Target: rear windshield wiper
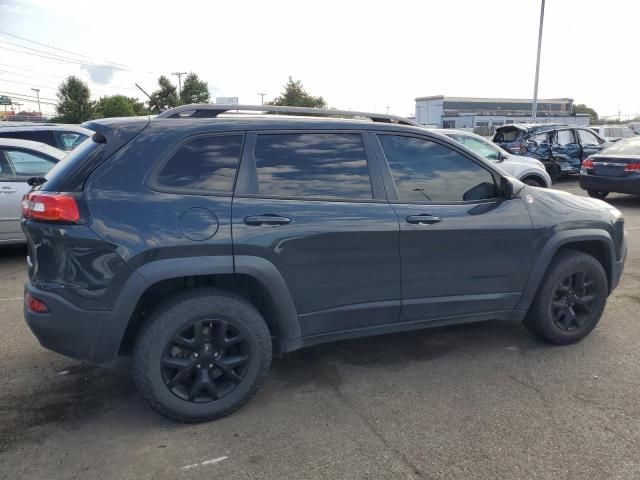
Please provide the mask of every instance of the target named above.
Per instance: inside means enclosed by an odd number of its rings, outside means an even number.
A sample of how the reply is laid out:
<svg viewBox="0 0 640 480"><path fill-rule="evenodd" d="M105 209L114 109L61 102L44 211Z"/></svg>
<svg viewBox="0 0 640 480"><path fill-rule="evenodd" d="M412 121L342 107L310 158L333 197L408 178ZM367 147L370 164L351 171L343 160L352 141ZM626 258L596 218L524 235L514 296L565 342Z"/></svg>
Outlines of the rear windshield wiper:
<svg viewBox="0 0 640 480"><path fill-rule="evenodd" d="M31 177L27 180L27 184L31 186L32 187L36 187L40 185L41 185L47 181L45 177Z"/></svg>

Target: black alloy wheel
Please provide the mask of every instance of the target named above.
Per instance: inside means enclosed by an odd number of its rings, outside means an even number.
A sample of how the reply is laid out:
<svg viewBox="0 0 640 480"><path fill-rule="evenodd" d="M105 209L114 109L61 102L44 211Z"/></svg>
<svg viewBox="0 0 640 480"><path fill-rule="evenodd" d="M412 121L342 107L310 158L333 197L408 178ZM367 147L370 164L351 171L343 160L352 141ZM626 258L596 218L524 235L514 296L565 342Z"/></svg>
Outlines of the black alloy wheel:
<svg viewBox="0 0 640 480"><path fill-rule="evenodd" d="M594 289L594 282L588 272L580 270L566 276L556 287L551 304L551 315L556 325L561 329L565 331L571 331L581 327L590 317L593 309L593 305L597 295Z"/></svg>
<svg viewBox="0 0 640 480"><path fill-rule="evenodd" d="M217 319L203 319L196 321L177 332L171 337L164 350L161 361L162 377L170 391L181 399L198 403L215 401L228 395L242 382L251 358L251 345L240 331L225 320Z"/></svg>

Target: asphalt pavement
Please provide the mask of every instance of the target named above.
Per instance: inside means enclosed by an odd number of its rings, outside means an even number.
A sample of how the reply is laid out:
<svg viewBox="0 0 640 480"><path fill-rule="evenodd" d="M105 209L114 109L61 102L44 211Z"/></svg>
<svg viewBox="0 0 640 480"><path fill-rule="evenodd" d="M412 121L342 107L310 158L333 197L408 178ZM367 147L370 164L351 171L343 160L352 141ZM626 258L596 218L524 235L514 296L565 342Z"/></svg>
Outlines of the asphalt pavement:
<svg viewBox="0 0 640 480"><path fill-rule="evenodd" d="M90 366L42 349L22 319L22 286L25 279L25 248L0 249L0 479L25 480L90 479L384 479L640 479L640 198L614 194L608 200L625 214L629 245L628 261L619 287L610 298L597 330L579 344L561 348L536 341L520 324L497 321L355 340L314 347L275 360L270 378L257 396L237 413L215 422L193 425L174 423L151 411L136 394L126 361L113 370ZM565 180L554 187L583 195L575 180Z"/></svg>

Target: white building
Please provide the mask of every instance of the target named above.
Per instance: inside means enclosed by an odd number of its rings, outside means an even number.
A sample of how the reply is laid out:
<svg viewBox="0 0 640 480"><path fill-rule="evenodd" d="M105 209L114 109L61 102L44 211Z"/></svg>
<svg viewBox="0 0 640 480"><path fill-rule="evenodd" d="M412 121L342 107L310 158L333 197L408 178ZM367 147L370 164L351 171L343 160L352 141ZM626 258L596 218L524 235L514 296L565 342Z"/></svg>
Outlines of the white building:
<svg viewBox="0 0 640 480"><path fill-rule="evenodd" d="M416 121L423 125L436 128L446 128L469 129L490 132L497 126L514 123L530 123L532 116L532 100L528 99L449 97L441 95L416 98L416 109L415 113ZM544 123L556 123L587 126L590 122L590 116L586 114L573 114L573 100L569 98L559 98L557 99L542 99L538 100L537 122Z"/></svg>

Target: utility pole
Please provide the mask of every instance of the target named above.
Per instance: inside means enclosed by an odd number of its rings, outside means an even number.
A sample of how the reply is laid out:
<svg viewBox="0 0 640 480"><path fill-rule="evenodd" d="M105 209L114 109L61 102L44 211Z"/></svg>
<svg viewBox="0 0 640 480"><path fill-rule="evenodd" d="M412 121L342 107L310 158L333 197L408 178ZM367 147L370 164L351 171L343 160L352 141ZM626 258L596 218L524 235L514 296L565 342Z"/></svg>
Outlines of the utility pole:
<svg viewBox="0 0 640 480"><path fill-rule="evenodd" d="M264 105L264 97L268 94L266 93L259 92L258 95L261 96L261 105Z"/></svg>
<svg viewBox="0 0 640 480"><path fill-rule="evenodd" d="M31 88L32 91L36 92L38 105L38 109L41 116L42 116L41 106L40 104L39 93L40 89L36 88Z"/></svg>
<svg viewBox="0 0 640 480"><path fill-rule="evenodd" d="M538 90L539 72L541 51L541 47L543 27L544 14L545 4L545 0L541 0L541 8L539 28L538 44L537 53L535 76L534 87L534 92L532 110L532 121L535 122L537 115Z"/></svg>
<svg viewBox="0 0 640 480"><path fill-rule="evenodd" d="M386 114L389 114L389 109L391 107L387 105L386 108Z"/></svg>
<svg viewBox="0 0 640 480"><path fill-rule="evenodd" d="M188 73L186 72L173 72L172 75L176 75L178 78L178 84L179 82L178 89L178 97L182 96L181 95L181 79L182 75L186 75Z"/></svg>

